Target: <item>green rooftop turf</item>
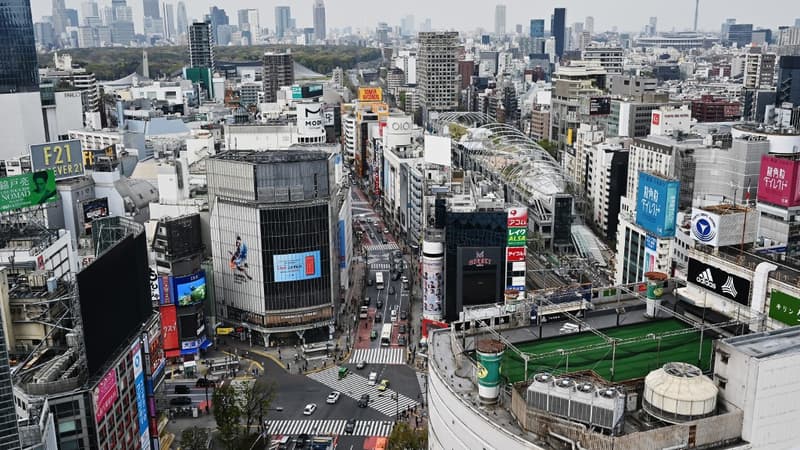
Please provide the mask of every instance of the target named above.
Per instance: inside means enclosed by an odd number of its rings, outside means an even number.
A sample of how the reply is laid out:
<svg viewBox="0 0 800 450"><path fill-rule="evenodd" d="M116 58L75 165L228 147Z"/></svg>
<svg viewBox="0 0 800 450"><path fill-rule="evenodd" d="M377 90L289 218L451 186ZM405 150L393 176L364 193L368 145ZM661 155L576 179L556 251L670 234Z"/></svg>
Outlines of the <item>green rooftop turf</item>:
<svg viewBox="0 0 800 450"><path fill-rule="evenodd" d="M567 357L561 355L539 359L530 359L528 367L528 378L539 372L549 372L555 374L586 370L592 370L608 381L620 381L641 378L668 362L686 362L700 367L705 371L710 369L712 354L712 339L704 336L702 346L702 363L698 365L698 351L700 347L700 334L697 332L662 338L660 344L657 339L648 339L635 343L617 345L616 352L615 376L611 377L612 355L612 346L569 355L567 368ZM543 354L562 349L571 349L604 343L603 339L589 331L540 340L515 345L520 351L530 354ZM686 324L674 319L669 319L600 330L605 335L619 339L626 339L643 336L653 333L657 335L667 332L689 328ZM524 379L524 362L519 356L510 350L506 350L501 371L512 384Z"/></svg>

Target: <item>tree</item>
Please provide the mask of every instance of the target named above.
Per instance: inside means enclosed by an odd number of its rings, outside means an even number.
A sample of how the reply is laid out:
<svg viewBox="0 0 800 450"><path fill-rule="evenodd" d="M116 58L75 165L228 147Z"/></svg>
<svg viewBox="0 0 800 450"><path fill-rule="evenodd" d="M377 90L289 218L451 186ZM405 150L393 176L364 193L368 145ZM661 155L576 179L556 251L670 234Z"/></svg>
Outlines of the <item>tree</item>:
<svg viewBox="0 0 800 450"><path fill-rule="evenodd" d="M240 392L242 412L245 419L248 432L253 424L261 426L265 415L269 409L275 394L275 383L262 378L257 378L254 382L245 384Z"/></svg>
<svg viewBox="0 0 800 450"><path fill-rule="evenodd" d="M412 429L408 423L402 421L395 424L391 434L388 439L388 444L385 450L420 450L428 448L427 429Z"/></svg>
<svg viewBox="0 0 800 450"><path fill-rule="evenodd" d="M538 140L538 144L546 151L552 156L557 159L558 159L557 143L544 139L539 141Z"/></svg>
<svg viewBox="0 0 800 450"><path fill-rule="evenodd" d="M187 429L186 429L181 433L180 446L182 450L207 450L209 447L210 438L207 428L192 427Z"/></svg>
<svg viewBox="0 0 800 450"><path fill-rule="evenodd" d="M242 415L242 409L240 404L238 391L230 384L226 384L215 389L213 396L213 413L219 432L220 438L227 448L231 450L235 448L240 434L240 422Z"/></svg>

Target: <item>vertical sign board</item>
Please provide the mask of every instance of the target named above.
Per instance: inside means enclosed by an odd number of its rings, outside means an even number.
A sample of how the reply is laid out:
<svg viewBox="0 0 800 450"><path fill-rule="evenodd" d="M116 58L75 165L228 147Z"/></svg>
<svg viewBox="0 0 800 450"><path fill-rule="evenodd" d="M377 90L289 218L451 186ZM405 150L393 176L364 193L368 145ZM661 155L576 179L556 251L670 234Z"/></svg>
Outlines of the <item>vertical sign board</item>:
<svg viewBox="0 0 800 450"><path fill-rule="evenodd" d="M647 234L645 239L644 266L644 272L655 271L656 269L657 247L657 237Z"/></svg>
<svg viewBox="0 0 800 450"><path fill-rule="evenodd" d="M112 407L118 398L118 388L116 378L116 369L112 368L99 382L93 393L95 410L95 421L99 424Z"/></svg>
<svg viewBox="0 0 800 450"><path fill-rule="evenodd" d="M142 450L149 450L151 447L149 432L149 423L144 378L144 364L140 340L137 340L131 348L131 354L133 367L134 381L138 414L137 414L139 429L140 445Z"/></svg>
<svg viewBox="0 0 800 450"><path fill-rule="evenodd" d="M30 146L31 165L33 172L39 171L52 170L56 180L60 180L82 176L85 173L81 141L77 140L69 140L33 145Z"/></svg>
<svg viewBox="0 0 800 450"><path fill-rule="evenodd" d="M662 238L674 237L679 191L679 181L667 179L645 172L639 172L639 177L636 210L636 223L650 233Z"/></svg>
<svg viewBox="0 0 800 450"><path fill-rule="evenodd" d="M528 215L527 207L522 206L509 209L507 213L507 238L506 259L505 282L504 299L507 301L523 300L525 296L526 254Z"/></svg>
<svg viewBox="0 0 800 450"><path fill-rule="evenodd" d="M800 299L779 291L772 290L770 297L769 317L781 322L789 326L793 326L800 325Z"/></svg>

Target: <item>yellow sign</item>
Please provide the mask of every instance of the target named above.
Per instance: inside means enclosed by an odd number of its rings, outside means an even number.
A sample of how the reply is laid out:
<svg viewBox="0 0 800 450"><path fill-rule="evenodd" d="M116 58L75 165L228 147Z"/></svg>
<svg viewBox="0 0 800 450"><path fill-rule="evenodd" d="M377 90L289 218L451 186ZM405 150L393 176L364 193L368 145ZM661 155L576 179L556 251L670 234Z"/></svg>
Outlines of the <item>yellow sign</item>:
<svg viewBox="0 0 800 450"><path fill-rule="evenodd" d="M216 334L219 336L223 336L232 334L234 332L234 328L218 327L216 330Z"/></svg>
<svg viewBox="0 0 800 450"><path fill-rule="evenodd" d="M358 100L361 102L382 102L382 89L378 87L360 87L358 93Z"/></svg>
<svg viewBox="0 0 800 450"><path fill-rule="evenodd" d="M481 363L477 363L478 370L477 375L479 379L482 379L488 376L488 371Z"/></svg>

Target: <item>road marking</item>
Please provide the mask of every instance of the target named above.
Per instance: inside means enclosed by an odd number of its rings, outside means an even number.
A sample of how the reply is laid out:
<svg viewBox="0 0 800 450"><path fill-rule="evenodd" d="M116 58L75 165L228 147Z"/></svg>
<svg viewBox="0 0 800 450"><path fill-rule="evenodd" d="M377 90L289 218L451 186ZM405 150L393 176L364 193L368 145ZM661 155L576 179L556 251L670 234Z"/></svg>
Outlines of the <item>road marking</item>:
<svg viewBox="0 0 800 450"><path fill-rule="evenodd" d="M365 247L367 251L371 252L374 251L395 250L399 250L399 245L398 247L397 243L391 242L392 243L383 244L369 245Z"/></svg>
<svg viewBox="0 0 800 450"><path fill-rule="evenodd" d="M352 352L350 359L350 363L357 363L363 361L367 362L369 364L376 364L399 365L405 364L405 351L401 348L372 348L368 349L357 349Z"/></svg>
<svg viewBox="0 0 800 450"><path fill-rule="evenodd" d="M309 419L300 419L296 420L271 420L267 421L268 430L270 435L297 435L301 434L318 435L340 435L345 434L344 429L346 425L346 420L324 419L319 420ZM389 436L394 425L394 421L362 420L357 420L352 436Z"/></svg>
<svg viewBox="0 0 800 450"><path fill-rule="evenodd" d="M308 377L328 386L329 387L340 392L345 395L356 400L360 399L362 394L369 394L370 398L369 406L381 413L390 417L394 417L397 412L401 412L407 409L416 407L419 403L404 395L399 394L389 388L383 392L378 391L376 386L371 386L367 384L367 379L360 375L351 373L341 380L338 377L338 367L334 367L315 373L308 375ZM397 394L397 399L393 398Z"/></svg>

